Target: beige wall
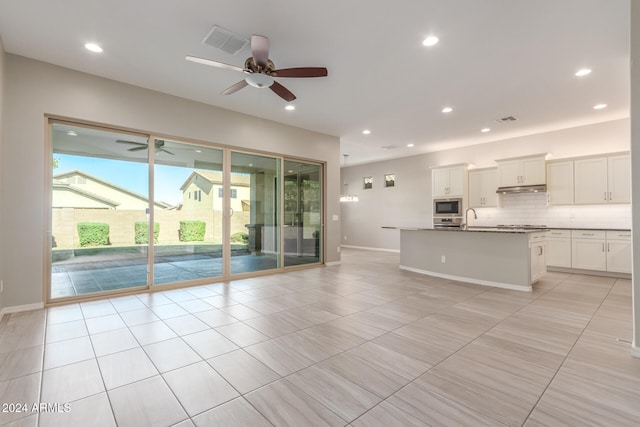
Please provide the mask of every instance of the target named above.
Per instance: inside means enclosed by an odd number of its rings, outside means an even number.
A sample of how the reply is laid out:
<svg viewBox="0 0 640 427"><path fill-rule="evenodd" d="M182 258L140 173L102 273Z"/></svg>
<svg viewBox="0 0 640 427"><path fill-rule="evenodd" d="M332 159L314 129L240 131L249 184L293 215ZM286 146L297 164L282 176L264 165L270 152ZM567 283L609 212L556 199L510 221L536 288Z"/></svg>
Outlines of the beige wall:
<svg viewBox="0 0 640 427"><path fill-rule="evenodd" d="M3 120L4 116L4 111L5 93L4 89L5 85L5 53L1 38L0 41L0 167L3 163L4 130ZM4 270L3 266L4 264L3 245L0 243L0 279L4 279ZM3 215L1 207L0 209L0 242L4 242L4 233L2 227L2 217ZM0 191L3 187L4 177L4 168L0 168ZM0 317L2 317L1 313L4 306L4 291L0 295ZM0 204L3 202L2 197L2 193L0 193Z"/></svg>
<svg viewBox="0 0 640 427"><path fill-rule="evenodd" d="M52 230L56 248L63 249L80 248L77 226L78 222L101 222L109 225L109 239L112 246L135 245L135 237L134 232L135 222L147 220L144 210L140 211L101 209L84 209L65 208L61 209L54 209L52 213ZM187 220L202 221L206 223L205 234L205 241L218 244L222 243L222 219L220 210L215 212L198 210L191 211L177 210L157 210L155 212L155 222L159 224L158 244L173 244L180 243L178 232L181 220ZM231 234L238 232L249 232L244 225L249 223L249 212L235 212L231 219Z"/></svg>
<svg viewBox="0 0 640 427"><path fill-rule="evenodd" d="M549 152L553 159L630 150L629 119L624 119L603 123L493 142L462 148L342 168L342 180L348 184L349 192L359 196L359 203L342 203L343 244L347 245L395 250L399 249L399 231L382 229L381 226L432 226L431 167L461 163L469 163L477 167L496 166L495 159ZM396 173L396 186L391 188L383 188L384 174ZM363 190L363 176L374 178L373 189Z"/></svg>
<svg viewBox="0 0 640 427"><path fill-rule="evenodd" d="M632 162L632 206L633 254L640 254L640 234L634 231L640 229L640 3L636 1L631 1L631 30L630 45L631 67L631 140ZM633 352L635 356L640 357L640 278L638 274L633 274L633 293ZM633 256L633 271L636 273L640 272L640 256Z"/></svg>
<svg viewBox="0 0 640 427"><path fill-rule="evenodd" d="M46 195L49 190L45 186L48 157L44 145L45 137L44 114L51 114L170 136L264 151L327 162L327 201L326 214L329 219L340 213L338 197L340 191L339 172L339 139L335 137L262 120L258 139L257 118L63 68L7 53L5 57L5 103L12 107L5 110L4 120L5 124L1 170L4 176L21 176L21 186L9 185L4 180L1 188L2 200L1 207L3 239L0 243L4 262L5 306L16 306L41 302L43 285L45 279L45 252L47 225L45 221ZM339 260L340 221L326 221L327 262Z"/></svg>

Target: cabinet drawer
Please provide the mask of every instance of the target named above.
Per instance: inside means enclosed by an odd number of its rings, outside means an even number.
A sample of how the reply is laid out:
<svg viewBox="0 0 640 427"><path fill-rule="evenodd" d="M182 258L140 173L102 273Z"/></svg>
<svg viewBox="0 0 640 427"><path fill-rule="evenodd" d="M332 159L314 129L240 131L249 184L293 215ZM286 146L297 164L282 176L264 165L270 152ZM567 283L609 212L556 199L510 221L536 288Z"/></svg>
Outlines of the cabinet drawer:
<svg viewBox="0 0 640 427"><path fill-rule="evenodd" d="M632 235L631 231L613 231L610 230L606 231L606 236L607 240L621 240L630 241L632 236Z"/></svg>
<svg viewBox="0 0 640 427"><path fill-rule="evenodd" d="M571 230L565 230L553 229L548 232L547 233L547 237L550 238L570 238L571 236Z"/></svg>
<svg viewBox="0 0 640 427"><path fill-rule="evenodd" d="M602 230L571 230L571 237L575 239L575 238L584 239L600 239L604 240L606 237L606 231Z"/></svg>
<svg viewBox="0 0 640 427"><path fill-rule="evenodd" d="M541 232L543 233L533 233L529 234L529 241L530 243L541 242L545 240L546 236L546 232Z"/></svg>

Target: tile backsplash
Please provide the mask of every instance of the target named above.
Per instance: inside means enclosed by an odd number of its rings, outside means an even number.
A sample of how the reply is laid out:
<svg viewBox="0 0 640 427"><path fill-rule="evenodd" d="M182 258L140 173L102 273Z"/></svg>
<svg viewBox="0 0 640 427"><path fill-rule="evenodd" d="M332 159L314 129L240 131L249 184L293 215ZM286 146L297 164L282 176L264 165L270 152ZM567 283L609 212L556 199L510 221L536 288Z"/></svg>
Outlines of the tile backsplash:
<svg viewBox="0 0 640 427"><path fill-rule="evenodd" d="M494 226L500 224L524 224L545 225L552 228L592 228L615 229L631 229L631 208L630 204L620 205L583 205L547 206L547 193L502 194L502 208L475 208L479 219L475 220L470 218L470 224L480 226Z"/></svg>

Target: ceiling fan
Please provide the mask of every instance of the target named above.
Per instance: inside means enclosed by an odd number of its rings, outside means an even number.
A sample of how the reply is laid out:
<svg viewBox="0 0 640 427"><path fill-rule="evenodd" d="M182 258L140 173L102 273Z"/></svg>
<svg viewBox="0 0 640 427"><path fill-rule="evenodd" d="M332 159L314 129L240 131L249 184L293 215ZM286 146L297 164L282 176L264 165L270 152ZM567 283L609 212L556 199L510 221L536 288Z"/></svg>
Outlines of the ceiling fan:
<svg viewBox="0 0 640 427"><path fill-rule="evenodd" d="M327 69L323 67L302 67L296 68L276 69L274 64L269 58L269 38L259 35L252 35L251 40L251 46L252 56L246 59L244 68L207 59L191 56L185 56L186 60L206 65L239 71L245 73L246 77L223 91L222 95L229 95L249 85L259 88L269 87L276 94L288 102L295 100L296 96L281 84L274 80L274 77L290 77L297 78L324 77L328 75Z"/></svg>
<svg viewBox="0 0 640 427"><path fill-rule="evenodd" d="M122 140L116 140L117 143L135 145L135 147L130 148L126 151L138 151L148 149L148 144L139 142ZM164 152L173 155L175 154L163 148L165 144L165 141L156 139L155 142L155 152Z"/></svg>

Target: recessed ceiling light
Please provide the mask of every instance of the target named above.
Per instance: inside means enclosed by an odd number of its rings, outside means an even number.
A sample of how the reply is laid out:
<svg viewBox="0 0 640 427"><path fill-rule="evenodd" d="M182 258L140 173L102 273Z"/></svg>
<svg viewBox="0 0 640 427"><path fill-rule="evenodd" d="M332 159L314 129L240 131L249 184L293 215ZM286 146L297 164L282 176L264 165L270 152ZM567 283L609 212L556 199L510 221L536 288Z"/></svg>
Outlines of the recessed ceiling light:
<svg viewBox="0 0 640 427"><path fill-rule="evenodd" d="M439 38L434 36L428 36L428 37L424 39L422 43L423 45L428 47L433 46L439 42Z"/></svg>
<svg viewBox="0 0 640 427"><path fill-rule="evenodd" d="M481 129L481 132L486 133L486 132L490 132L491 129L489 128L485 128Z"/></svg>
<svg viewBox="0 0 640 427"><path fill-rule="evenodd" d="M85 48L91 51L96 53L100 53L104 51L103 50L99 45L92 43L87 43L83 46L85 46Z"/></svg>
<svg viewBox="0 0 640 427"><path fill-rule="evenodd" d="M592 71L593 70L586 68L584 68L579 70L575 73L575 77L576 76L580 77L585 76L591 73Z"/></svg>
<svg viewBox="0 0 640 427"><path fill-rule="evenodd" d="M285 110L291 111L295 110L295 106L293 105L286 105L285 108Z"/></svg>
<svg viewBox="0 0 640 427"><path fill-rule="evenodd" d="M441 111L444 113L449 113L453 111L454 110L450 107L444 107Z"/></svg>
<svg viewBox="0 0 640 427"><path fill-rule="evenodd" d="M411 148L415 146L414 145L413 143L409 143L408 145L407 143L407 147Z"/></svg>
<svg viewBox="0 0 640 427"><path fill-rule="evenodd" d="M289 173L293 173L295 171L291 170L286 171Z"/></svg>
<svg viewBox="0 0 640 427"><path fill-rule="evenodd" d="M248 163L250 164L247 166L252 167L254 166L253 163Z"/></svg>
<svg viewBox="0 0 640 427"><path fill-rule="evenodd" d="M67 132L67 135L70 136L76 136L78 135L75 131L71 130Z"/></svg>
<svg viewBox="0 0 640 427"><path fill-rule="evenodd" d="M367 129L366 129L362 131L362 134L367 135L371 134L371 131Z"/></svg>
<svg viewBox="0 0 640 427"><path fill-rule="evenodd" d="M607 107L607 104L598 104L593 107L593 109L594 109L598 110L603 109Z"/></svg>
<svg viewBox="0 0 640 427"><path fill-rule="evenodd" d="M201 153L203 151L199 149L197 149L193 150L197 153Z"/></svg>

